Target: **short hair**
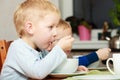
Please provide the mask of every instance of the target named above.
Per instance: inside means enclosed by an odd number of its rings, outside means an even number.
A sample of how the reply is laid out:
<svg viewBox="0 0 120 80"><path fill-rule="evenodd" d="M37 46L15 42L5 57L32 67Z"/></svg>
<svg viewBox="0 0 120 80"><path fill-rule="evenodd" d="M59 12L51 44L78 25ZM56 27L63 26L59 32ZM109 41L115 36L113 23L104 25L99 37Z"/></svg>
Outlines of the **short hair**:
<svg viewBox="0 0 120 80"><path fill-rule="evenodd" d="M57 28L63 28L63 30L69 28L71 29L71 25L69 24L70 23L62 19L61 18L58 24Z"/></svg>
<svg viewBox="0 0 120 80"><path fill-rule="evenodd" d="M72 29L70 24L68 24L70 23L64 20L60 19L60 20L57 26L58 34L58 35L61 39L63 37L66 36L66 31L68 34L68 30L70 30L70 33L73 37L72 33ZM62 33L60 32L64 32ZM61 37L59 36L63 36ZM65 35L64 33L65 32Z"/></svg>
<svg viewBox="0 0 120 80"><path fill-rule="evenodd" d="M29 20L30 21L39 20L43 18L44 18L44 16L52 12L53 13L57 14L59 18L60 16L60 12L58 8L48 0L26 0L26 1L20 4L14 14L14 22L16 29L17 32L19 36L22 36L24 33L24 27L23 27L26 21Z"/></svg>

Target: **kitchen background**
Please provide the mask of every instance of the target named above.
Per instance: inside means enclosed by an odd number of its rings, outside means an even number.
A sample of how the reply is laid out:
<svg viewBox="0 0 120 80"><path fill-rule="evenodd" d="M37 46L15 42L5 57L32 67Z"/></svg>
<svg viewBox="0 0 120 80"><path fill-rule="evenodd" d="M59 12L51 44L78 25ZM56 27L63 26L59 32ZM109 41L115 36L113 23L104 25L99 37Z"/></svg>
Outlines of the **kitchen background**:
<svg viewBox="0 0 120 80"><path fill-rule="evenodd" d="M96 27L95 26L93 30L92 28L91 40L89 41L80 41L78 36L76 34L75 37L76 39L74 44L73 45L73 51L74 55L79 55L79 53L83 54L92 51L97 50L97 49L105 47L109 47L109 45L108 41L104 40L98 40L98 33L102 33L102 29L104 21L107 21L109 23L109 27L112 28L108 30L111 31L111 36L114 36L116 34L116 30L112 30L113 26L113 25L109 16L109 11L114 5L112 0L49 0L52 2L60 9L62 16L63 19L65 19L71 16L75 16L80 19L84 19L83 18L88 21L94 23ZM13 15L14 11L18 4L25 0L0 0L0 39L13 40L17 38L17 35L14 27L13 20ZM80 51L81 49L83 51ZM78 49L79 51L77 51ZM93 45L95 46L92 46Z"/></svg>
<svg viewBox="0 0 120 80"><path fill-rule="evenodd" d="M113 0L49 0L52 2L60 9L62 16L63 19L65 19L71 16L75 16L80 19L84 18L86 20L95 24L96 25L95 29L92 29L91 40L92 41L97 41L98 39L98 33L103 31L102 30L102 29L104 21L107 21L109 23L109 27L113 26L111 20L109 16L109 12L110 10L114 5L112 1ZM10 0L6 1L8 0L0 0L1 1L0 6L0 13L1 11L0 18L0 39L13 40L17 38L17 35L14 27L13 20L13 15L14 11L17 6L18 5L23 1L25 0L12 0L12 3ZM114 31L113 29L112 32L111 36L114 36L116 33L115 29ZM75 36L76 39L79 40L78 35L77 37Z"/></svg>
<svg viewBox="0 0 120 80"><path fill-rule="evenodd" d="M62 18L65 19L70 16L75 16L79 18L79 19L83 18L88 21L92 22L96 25L98 29L101 29L104 21L108 21L111 25L111 21L108 14L109 13L109 9L114 6L113 5L113 4L112 0L50 0L61 10L62 16ZM10 1L4 0L0 0L1 1L0 6L0 10L1 14L0 15L0 39L3 39L12 40L17 38L16 32L14 28L13 19L13 13L18 4L19 4L23 1L25 0L12 0L12 2Z"/></svg>

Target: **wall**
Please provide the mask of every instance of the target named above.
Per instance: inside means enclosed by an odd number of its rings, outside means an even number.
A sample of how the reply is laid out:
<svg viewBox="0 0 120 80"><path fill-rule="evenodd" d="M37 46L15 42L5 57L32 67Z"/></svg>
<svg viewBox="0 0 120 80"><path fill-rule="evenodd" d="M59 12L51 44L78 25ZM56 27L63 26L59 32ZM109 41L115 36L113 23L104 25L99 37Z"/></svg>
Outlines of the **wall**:
<svg viewBox="0 0 120 80"><path fill-rule="evenodd" d="M62 19L65 19L70 16L73 16L73 0L49 0L52 2L60 9L61 13Z"/></svg>
<svg viewBox="0 0 120 80"><path fill-rule="evenodd" d="M73 0L59 0L59 6L62 16L63 19L65 19L70 16L73 16Z"/></svg>
<svg viewBox="0 0 120 80"><path fill-rule="evenodd" d="M17 35L14 27L13 20L13 14L15 9L17 5L23 1L25 0L11 0L13 1L9 0L0 0L0 39L12 40L17 38Z"/></svg>

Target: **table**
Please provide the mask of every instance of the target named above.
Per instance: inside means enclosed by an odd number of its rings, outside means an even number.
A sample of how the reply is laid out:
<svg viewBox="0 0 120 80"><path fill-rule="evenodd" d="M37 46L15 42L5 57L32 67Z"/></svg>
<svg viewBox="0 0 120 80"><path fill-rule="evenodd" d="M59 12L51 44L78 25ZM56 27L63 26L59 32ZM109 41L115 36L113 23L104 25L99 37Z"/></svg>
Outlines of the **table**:
<svg viewBox="0 0 120 80"><path fill-rule="evenodd" d="M106 70L97 70L96 68L95 70L90 70L88 73L82 75L81 74L76 76L67 77L67 78L56 78L56 77L51 77L49 76L43 80L79 80L79 79L75 79L75 77L78 77L79 78L79 77L82 78L82 77L89 76L92 78L92 77L95 77L95 79L94 80L98 80L100 76L101 79L100 80L102 79L103 80L102 77L106 78L104 80L108 80L108 79L106 79L107 76L108 78L114 78L114 75L112 75L107 69ZM117 75L117 80L120 80L120 75L119 76ZM93 80L93 79L89 79L89 80ZM109 79L109 80L112 80L112 79ZM82 80L81 78L80 80ZM84 78L83 80L85 80ZM116 80L115 78L114 80ZM119 79L118 78L119 77ZM116 76L115 76L116 77ZM88 80L88 79L87 79Z"/></svg>
<svg viewBox="0 0 120 80"><path fill-rule="evenodd" d="M120 75L115 75L111 74L108 70L90 70L87 74L83 75L75 76L66 78L63 80L120 80Z"/></svg>
<svg viewBox="0 0 120 80"><path fill-rule="evenodd" d="M85 79L75 79L75 77L86 77L84 76L94 77L94 79L86 79L88 80L102 80L98 78L100 77L104 77L102 76L107 77L112 77L113 78L114 74L113 76L107 69L90 69L88 73L84 74L76 75L77 76L63 77L58 77L60 78L56 77L48 76L44 79L42 80L87 80ZM120 75L117 75L117 79L114 79L115 80L120 80L120 76ZM113 80L113 79L101 79L104 80ZM32 80L34 80L33 78ZM95 78L96 78L97 79L95 79ZM118 78L119 78L119 79L118 79Z"/></svg>

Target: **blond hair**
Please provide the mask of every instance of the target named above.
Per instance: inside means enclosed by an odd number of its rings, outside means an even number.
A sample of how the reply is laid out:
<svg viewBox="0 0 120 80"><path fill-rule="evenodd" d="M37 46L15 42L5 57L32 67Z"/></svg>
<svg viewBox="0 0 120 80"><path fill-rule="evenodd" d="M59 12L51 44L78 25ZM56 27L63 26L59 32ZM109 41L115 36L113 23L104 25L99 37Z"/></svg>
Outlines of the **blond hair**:
<svg viewBox="0 0 120 80"><path fill-rule="evenodd" d="M62 28L64 30L70 28L68 29L72 29L69 23L70 22L68 22L64 20L60 19L59 23L58 24L57 28ZM71 32L72 32L72 31L71 30Z"/></svg>
<svg viewBox="0 0 120 80"><path fill-rule="evenodd" d="M17 9L14 14L14 22L16 29L17 32L19 36L22 36L23 35L25 31L24 30L24 25L26 21L35 21L36 20L37 21L43 18L44 18L44 16L52 12L53 13L57 14L58 16L59 17L60 17L60 13L56 6L53 4L48 0L26 0L25 2L21 3L21 4Z"/></svg>
<svg viewBox="0 0 120 80"><path fill-rule="evenodd" d="M72 29L69 23L70 22L68 22L64 20L60 19L60 20L57 27L57 31L58 35L57 36L58 40L63 37L67 36L69 35L67 34L72 35Z"/></svg>

